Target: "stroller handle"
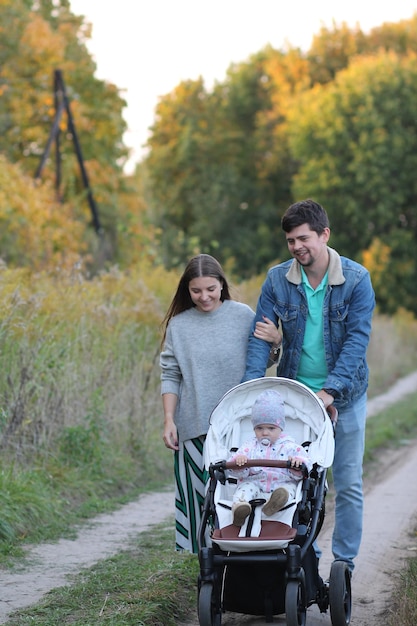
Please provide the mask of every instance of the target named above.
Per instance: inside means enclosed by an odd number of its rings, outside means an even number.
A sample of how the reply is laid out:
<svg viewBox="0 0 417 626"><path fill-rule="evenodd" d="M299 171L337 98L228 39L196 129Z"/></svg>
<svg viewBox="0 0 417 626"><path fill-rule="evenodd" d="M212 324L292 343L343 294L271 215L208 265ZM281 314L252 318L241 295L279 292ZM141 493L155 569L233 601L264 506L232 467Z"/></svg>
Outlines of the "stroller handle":
<svg viewBox="0 0 417 626"><path fill-rule="evenodd" d="M229 469L233 470L238 469L243 469L251 467L268 467L292 469L294 471L299 471L303 476L308 477L308 467L303 463L298 467L293 467L290 460L259 459L248 459L244 465L239 465L234 461L221 461L213 465L220 469Z"/></svg>

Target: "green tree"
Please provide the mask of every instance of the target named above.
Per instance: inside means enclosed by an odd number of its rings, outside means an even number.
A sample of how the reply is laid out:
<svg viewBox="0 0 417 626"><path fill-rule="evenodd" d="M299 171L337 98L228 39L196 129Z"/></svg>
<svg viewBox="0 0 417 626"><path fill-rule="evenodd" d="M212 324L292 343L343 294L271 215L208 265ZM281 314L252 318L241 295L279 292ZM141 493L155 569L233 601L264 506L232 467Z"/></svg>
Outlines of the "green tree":
<svg viewBox="0 0 417 626"><path fill-rule="evenodd" d="M282 97L273 102L273 89L278 75L276 56L281 64L281 73L289 83L298 81L299 55L288 61L286 56L267 48L245 62L230 66L225 82L216 84L211 94L206 91L201 80L184 82L160 101L149 145L151 150L146 164L149 170L153 208L161 233L164 262L169 268L183 262L189 255L201 250L214 254L222 261L226 260L239 276L249 276L261 270L277 253L276 244L279 227L278 204L286 204L290 197L292 166L283 124L287 94L296 90L294 85L282 89Z"/></svg>
<svg viewBox="0 0 417 626"><path fill-rule="evenodd" d="M401 308L417 314L417 266L414 255L409 252L415 248L416 243L412 232L398 228L392 230L388 236L376 237L372 242L370 246L363 254L363 260L371 275L374 288L377 295L377 302L379 310L391 315Z"/></svg>
<svg viewBox="0 0 417 626"><path fill-rule="evenodd" d="M205 155L208 126L208 98L202 79L195 81L183 81L169 94L162 98L156 108L155 121L149 141L150 153L146 163L149 174L149 187L151 191L151 205L156 224L161 230L161 245L164 263L168 268L184 261L192 251L192 229L195 221L194 208L192 197L194 189L201 185L201 179L207 159Z"/></svg>
<svg viewBox="0 0 417 626"><path fill-rule="evenodd" d="M149 145L150 153L147 163L149 172L151 207L161 234L164 264L169 267L181 264L192 254L201 251L210 252L229 264L236 274L246 278L264 269L265 265L288 254L280 233L280 217L288 204L301 195L320 195L333 201L333 225L350 223L351 233L344 235L344 228L338 229L341 245L359 255L380 230L390 232L386 220L391 205L404 207L401 228L413 221L407 206L407 192L389 177L395 175L402 155L410 155L410 166L400 172L401 183L407 180L414 165L414 96L412 50L417 42L414 19L397 25L386 25L366 36L358 27L351 29L345 24L321 29L307 55L294 47L281 51L267 47L243 62L232 64L225 79L209 93L201 80L184 82L160 101ZM362 212L357 210L357 196L372 207L364 229ZM399 51L392 56L381 53L383 47ZM407 92L407 105L401 111L402 91ZM402 68L397 76L397 65Z"/></svg>
<svg viewBox="0 0 417 626"><path fill-rule="evenodd" d="M346 68L355 57L391 51L395 52L400 55L405 55L412 51L417 52L417 13L413 18L395 23L386 23L374 28L367 35L363 32L358 23L353 29L343 22L339 26L334 20L331 28L323 26L313 39L312 44L306 56L309 62L311 81L313 85L317 83L324 84L333 80L338 72Z"/></svg>
<svg viewBox="0 0 417 626"><path fill-rule="evenodd" d="M415 209L417 198L417 185L415 174L417 163L417 70L415 54L399 57L396 53L381 53L373 57L362 57L338 74L334 82L317 87L300 99L299 106L292 111L290 118L290 141L294 157L299 165L293 184L294 197L313 196L327 208L334 231L332 242L345 254L356 257L371 244L374 237L389 238L392 233L412 233L413 242L417 240L417 219ZM401 285L397 283L397 293L401 292Z"/></svg>
<svg viewBox="0 0 417 626"><path fill-rule="evenodd" d="M269 145L265 145L265 126L262 114L271 108L271 83L266 66L272 50L267 49L253 56L246 62L230 66L225 82L216 86L212 94L211 105L214 112L210 151L211 155L211 179L206 199L211 206L206 208L213 217L214 232L212 238L218 244L217 256L222 260L228 259L229 265L237 275L247 277L262 270L271 257L278 221L275 201L277 193L289 188L289 179L282 181L282 171L267 171L265 167ZM277 183L279 179L281 188Z"/></svg>

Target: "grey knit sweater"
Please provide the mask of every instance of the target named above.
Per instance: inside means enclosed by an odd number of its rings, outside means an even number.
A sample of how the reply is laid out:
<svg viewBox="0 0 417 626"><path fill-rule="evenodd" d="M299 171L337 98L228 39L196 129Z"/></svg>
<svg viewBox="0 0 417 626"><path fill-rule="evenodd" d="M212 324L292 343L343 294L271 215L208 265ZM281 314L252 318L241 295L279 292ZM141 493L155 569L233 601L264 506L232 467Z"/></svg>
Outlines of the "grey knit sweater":
<svg viewBox="0 0 417 626"><path fill-rule="evenodd" d="M245 368L248 337L255 314L248 305L226 299L215 311L206 313L193 308L187 310L173 317L168 324L165 344L160 356L161 374L161 394L172 393L178 396L175 420L180 441L191 439L207 433L210 414L225 392L241 382Z"/></svg>

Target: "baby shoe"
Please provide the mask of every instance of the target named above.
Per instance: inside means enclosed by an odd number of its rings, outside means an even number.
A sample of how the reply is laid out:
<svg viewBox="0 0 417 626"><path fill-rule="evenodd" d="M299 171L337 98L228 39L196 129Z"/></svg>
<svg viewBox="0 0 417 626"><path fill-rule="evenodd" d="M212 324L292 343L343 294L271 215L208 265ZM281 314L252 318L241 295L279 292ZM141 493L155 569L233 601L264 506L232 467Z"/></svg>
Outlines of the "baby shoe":
<svg viewBox="0 0 417 626"><path fill-rule="evenodd" d="M287 502L289 495L288 491L285 488L281 487L272 492L270 499L266 503L263 507L263 512L266 516L270 516L277 512L281 510Z"/></svg>
<svg viewBox="0 0 417 626"><path fill-rule="evenodd" d="M242 526L248 516L251 512L251 505L247 502L237 502L232 505L233 520L233 524L237 526Z"/></svg>

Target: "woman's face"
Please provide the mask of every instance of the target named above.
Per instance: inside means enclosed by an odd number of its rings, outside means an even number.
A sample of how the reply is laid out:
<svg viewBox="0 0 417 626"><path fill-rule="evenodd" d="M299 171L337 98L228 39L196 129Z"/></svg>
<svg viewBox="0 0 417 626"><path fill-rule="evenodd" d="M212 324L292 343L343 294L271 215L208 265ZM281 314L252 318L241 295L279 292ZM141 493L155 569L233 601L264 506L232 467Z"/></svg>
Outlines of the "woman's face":
<svg viewBox="0 0 417 626"><path fill-rule="evenodd" d="M200 277L192 279L189 283L189 292L192 300L198 310L202 312L211 312L217 309L222 303L220 299L221 295L222 285L218 279L210 276Z"/></svg>

